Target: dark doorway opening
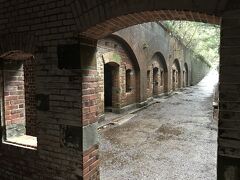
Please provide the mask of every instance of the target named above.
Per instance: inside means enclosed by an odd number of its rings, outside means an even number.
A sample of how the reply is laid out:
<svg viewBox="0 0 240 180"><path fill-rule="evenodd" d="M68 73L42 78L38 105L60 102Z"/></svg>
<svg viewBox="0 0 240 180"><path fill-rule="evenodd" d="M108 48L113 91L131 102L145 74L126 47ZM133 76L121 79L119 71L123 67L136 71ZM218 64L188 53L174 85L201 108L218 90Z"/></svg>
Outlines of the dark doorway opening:
<svg viewBox="0 0 240 180"><path fill-rule="evenodd" d="M186 63L184 65L184 74L183 72L184 86L187 87L188 85L188 67Z"/></svg>
<svg viewBox="0 0 240 180"><path fill-rule="evenodd" d="M153 69L153 94L154 96L158 95L158 82L159 84L158 79L158 68L156 67L154 68Z"/></svg>
<svg viewBox="0 0 240 180"><path fill-rule="evenodd" d="M105 64L104 67L104 100L105 108L108 107L112 107L112 88L113 84L112 69L110 65L109 64Z"/></svg>
<svg viewBox="0 0 240 180"><path fill-rule="evenodd" d="M119 65L111 62L104 65L104 101L105 111L109 111L112 112L113 110L113 108L118 108L119 102Z"/></svg>
<svg viewBox="0 0 240 180"><path fill-rule="evenodd" d="M172 88L173 92L176 88L175 85L176 87L176 79L175 74L176 76L176 71L174 70L172 70Z"/></svg>
<svg viewBox="0 0 240 180"><path fill-rule="evenodd" d="M189 86L188 85L188 72L186 70L185 75L185 87Z"/></svg>

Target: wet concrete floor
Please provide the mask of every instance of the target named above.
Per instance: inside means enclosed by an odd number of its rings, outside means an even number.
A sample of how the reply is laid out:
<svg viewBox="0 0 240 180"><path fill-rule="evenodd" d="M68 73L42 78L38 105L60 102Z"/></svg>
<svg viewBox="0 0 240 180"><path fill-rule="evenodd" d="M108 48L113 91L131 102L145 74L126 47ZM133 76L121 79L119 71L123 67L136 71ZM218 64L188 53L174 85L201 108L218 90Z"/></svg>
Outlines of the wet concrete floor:
<svg viewBox="0 0 240 180"><path fill-rule="evenodd" d="M212 118L213 87L217 81L217 73L213 70L207 77L196 86L186 88L181 92L177 92L167 98L165 102L155 104L137 113L136 117L124 124L120 126L106 128L99 131L100 135L100 157L101 161L100 174L102 180L216 180L217 135L217 123Z"/></svg>

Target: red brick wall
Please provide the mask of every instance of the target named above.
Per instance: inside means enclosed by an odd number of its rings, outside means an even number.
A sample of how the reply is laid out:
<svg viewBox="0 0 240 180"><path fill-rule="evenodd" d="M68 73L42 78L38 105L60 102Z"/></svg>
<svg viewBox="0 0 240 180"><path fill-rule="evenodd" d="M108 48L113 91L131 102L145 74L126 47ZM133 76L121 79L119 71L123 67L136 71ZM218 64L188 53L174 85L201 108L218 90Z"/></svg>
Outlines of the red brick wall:
<svg viewBox="0 0 240 180"><path fill-rule="evenodd" d="M149 78L147 81L149 82L147 86L148 86L146 93L148 98L153 96L153 82L154 84L153 75L153 69L156 68L158 69L155 81L159 82L158 83L156 87L156 91L154 95L159 95L163 93L164 93L167 88L168 85L167 80L167 73L164 69L163 65L159 62L160 61L155 59L151 61L150 62L150 63L147 70L150 71ZM161 77L161 72L163 73L162 78ZM146 71L146 75L147 77L147 73Z"/></svg>
<svg viewBox="0 0 240 180"><path fill-rule="evenodd" d="M4 68L3 72L4 80L4 100L5 106L4 108L5 120L7 131L7 135L12 136L17 136L25 134L35 136L36 132L35 125L36 127L36 113L35 90L35 82L33 61L28 60L24 62L9 61L4 63Z"/></svg>
<svg viewBox="0 0 240 180"><path fill-rule="evenodd" d="M88 150L84 152L83 157L83 174L84 180L93 180L98 179L100 178L99 169L100 160L99 159L99 154L98 145L94 145L96 146L93 146Z"/></svg>
<svg viewBox="0 0 240 180"><path fill-rule="evenodd" d="M26 133L27 135L36 136L36 119L37 121L36 112L36 93L35 71L36 71L35 66L35 62L33 58L32 60L28 60L24 62L24 77L25 95L25 108L26 118L25 116L26 122Z"/></svg>
<svg viewBox="0 0 240 180"><path fill-rule="evenodd" d="M97 121L97 114L98 116L97 109L97 78L96 80L97 71L92 69L93 70L82 70L82 111L82 120L83 118L82 124L85 126L89 124L91 124Z"/></svg>
<svg viewBox="0 0 240 180"><path fill-rule="evenodd" d="M121 81L122 79L121 86L120 84L122 91L123 89L121 96L121 107L122 107L139 102L139 88L138 84L139 80L139 70L137 69L137 65L132 62L132 59L127 53L125 49L125 53L121 55L123 61L122 64L122 76ZM126 70L129 69L131 70L131 84L132 90L128 92L126 92Z"/></svg>
<svg viewBox="0 0 240 180"><path fill-rule="evenodd" d="M119 86L113 88L118 89L118 94L113 95L113 107L122 108L128 105L133 104L139 102L139 74L138 65L135 64L127 49L123 44L112 38L104 38L106 39L99 40L98 43L97 61L98 81L98 110L99 114L103 114L104 112L104 60L103 56L104 54L109 52L113 52L119 56L121 60L121 62L119 62L119 69L118 76L115 76L116 79L114 81L115 86ZM128 92L126 92L126 71L127 69L131 69L131 84L132 90Z"/></svg>

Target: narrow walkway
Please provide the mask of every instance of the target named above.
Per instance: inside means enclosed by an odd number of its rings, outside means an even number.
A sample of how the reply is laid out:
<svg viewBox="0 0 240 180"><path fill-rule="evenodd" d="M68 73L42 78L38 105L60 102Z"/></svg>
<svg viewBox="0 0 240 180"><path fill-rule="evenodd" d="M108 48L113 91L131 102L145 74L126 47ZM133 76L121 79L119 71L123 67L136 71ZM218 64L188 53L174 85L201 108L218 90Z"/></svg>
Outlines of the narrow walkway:
<svg viewBox="0 0 240 180"><path fill-rule="evenodd" d="M101 164L100 171L102 180L216 180L217 133L217 123L212 118L212 102L213 88L217 80L217 73L213 70L199 85L187 88L182 92L176 94L168 98L165 102L155 104L140 112L130 121L120 126L100 130L100 146Z"/></svg>

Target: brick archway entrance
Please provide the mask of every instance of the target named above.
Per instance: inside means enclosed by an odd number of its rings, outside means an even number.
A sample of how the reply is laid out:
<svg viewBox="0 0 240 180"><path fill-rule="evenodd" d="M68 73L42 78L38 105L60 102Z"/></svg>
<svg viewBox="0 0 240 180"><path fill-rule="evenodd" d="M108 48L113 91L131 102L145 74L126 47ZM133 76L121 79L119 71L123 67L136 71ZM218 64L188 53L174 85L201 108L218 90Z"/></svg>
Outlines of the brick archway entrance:
<svg viewBox="0 0 240 180"><path fill-rule="evenodd" d="M192 11L183 11L171 10L172 6L169 6L168 10L153 10L148 11L140 10L140 12L132 13L135 11L130 11L130 13L126 13L127 15L122 14L120 15L115 15L106 19L105 21L101 21L96 25L91 26L81 30L81 35L88 38L98 39L118 30L135 24L139 24L144 22L148 22L154 20L189 20L193 21L206 22L214 24L221 24L221 27L227 27L227 29L221 31L226 35L226 37L230 36L232 32L229 31L234 28L230 26L234 23L237 18L235 19L233 14L240 15L240 14L236 12L230 13L226 15L220 15L224 16L222 25L221 22L221 18L216 13L212 13L208 14L209 11L205 9L206 10L196 12ZM229 149L229 147L225 147L224 143L229 144L230 143L228 139L222 136L217 137L222 141L219 143L218 156L218 179L224 179L224 172L228 170L230 174L234 174L233 177L237 180L239 176L237 174L239 168L238 164L236 167L237 162L240 162L235 158L231 158L233 153L225 152L224 149ZM225 50L221 52L221 62L225 61L222 55L226 53L226 57L230 55L229 51L222 47ZM219 125L220 131L218 132L228 132L230 137L231 132L227 130L221 124ZM226 47L230 48L235 46L229 42L231 41L226 40ZM218 7L221 9L227 8L227 1ZM230 172L231 170L226 169L233 164L235 169L234 172ZM178 78L178 83L175 87L181 87L182 84L181 79ZM181 68L177 77L180 77L182 73ZM232 34L236 36L238 30ZM207 2L201 7L206 7ZM239 144L238 139L234 143ZM239 150L239 148L234 148L235 150ZM208 12L206 13L198 13L200 12ZM227 75L227 71L221 71L226 73ZM236 73L232 76L236 77ZM229 90L225 89L224 91L226 92ZM230 62L228 64L232 67ZM221 80L221 73L220 75L220 82ZM221 85L225 87L229 86ZM221 102L221 96L220 98L220 104ZM220 121L222 120L220 115ZM222 36L222 40L224 39ZM186 77L186 81L188 81ZM229 83L232 84L233 82ZM236 129L239 130L239 128Z"/></svg>

